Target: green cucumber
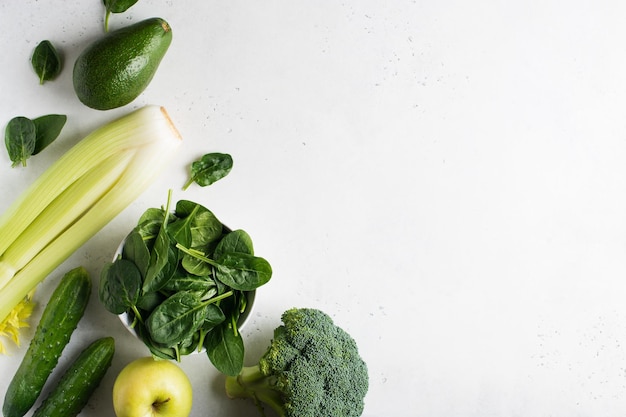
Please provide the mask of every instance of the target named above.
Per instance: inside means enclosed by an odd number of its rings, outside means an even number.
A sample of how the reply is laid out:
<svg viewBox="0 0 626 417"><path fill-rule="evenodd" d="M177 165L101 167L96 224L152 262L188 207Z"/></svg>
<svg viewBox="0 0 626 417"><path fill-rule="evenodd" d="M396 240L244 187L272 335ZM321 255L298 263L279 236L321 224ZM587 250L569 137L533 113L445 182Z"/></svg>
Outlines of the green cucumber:
<svg viewBox="0 0 626 417"><path fill-rule="evenodd" d="M110 337L104 337L93 342L84 349L64 374L54 389L34 413L32 417L76 417L87 403L89 399L102 380L110 366L114 355L115 347L114 339Z"/></svg>
<svg viewBox="0 0 626 417"><path fill-rule="evenodd" d="M48 377L57 364L62 352L83 315L91 293L91 280L86 270L79 266L65 274L51 296L43 312L27 351L6 392L2 411L5 417L22 417L30 410L38 398Z"/></svg>

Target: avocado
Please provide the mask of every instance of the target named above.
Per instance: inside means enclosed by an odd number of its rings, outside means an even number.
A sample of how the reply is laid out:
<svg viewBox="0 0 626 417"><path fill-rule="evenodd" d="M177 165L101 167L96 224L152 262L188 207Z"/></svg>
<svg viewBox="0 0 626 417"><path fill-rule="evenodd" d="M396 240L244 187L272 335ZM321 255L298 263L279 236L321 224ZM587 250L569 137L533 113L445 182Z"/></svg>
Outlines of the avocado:
<svg viewBox="0 0 626 417"><path fill-rule="evenodd" d="M131 102L143 92L151 81L172 40L172 31L169 25L165 20L156 17L141 21L114 31L110 32L90 45L80 54L75 63L73 71L73 83L74 89L80 101L88 107L100 110L107 110L123 106Z"/></svg>

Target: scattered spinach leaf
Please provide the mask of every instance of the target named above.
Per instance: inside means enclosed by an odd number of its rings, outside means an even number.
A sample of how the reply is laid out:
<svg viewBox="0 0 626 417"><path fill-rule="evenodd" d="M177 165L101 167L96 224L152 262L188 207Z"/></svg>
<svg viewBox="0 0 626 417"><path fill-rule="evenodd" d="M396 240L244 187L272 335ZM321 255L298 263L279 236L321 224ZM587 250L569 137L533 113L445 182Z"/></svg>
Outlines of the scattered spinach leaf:
<svg viewBox="0 0 626 417"><path fill-rule="evenodd" d="M44 40L35 47L31 60L32 67L39 78L40 84L42 84L46 81L54 79L61 71L62 61L60 56L56 49L49 40Z"/></svg>
<svg viewBox="0 0 626 417"><path fill-rule="evenodd" d="M210 153L202 156L199 160L192 162L190 170L190 177L183 187L184 191L194 182L203 187L210 185L223 178L231 171L233 164L233 159L229 154L217 153Z"/></svg>
<svg viewBox="0 0 626 417"><path fill-rule="evenodd" d="M139 0L102 0L105 7L105 15L104 28L105 32L109 32L109 20L111 13L122 13L126 11L135 4Z"/></svg>
<svg viewBox="0 0 626 417"><path fill-rule="evenodd" d="M26 167L26 160L34 153L36 142L36 127L32 120L22 116L18 116L10 120L5 129L5 143L10 160L13 162L12 166L14 167L20 164Z"/></svg>
<svg viewBox="0 0 626 417"><path fill-rule="evenodd" d="M8 122L5 131L5 143L9 157L12 162L13 167L19 165L26 166L26 160L40 152L56 139L60 133L67 119L65 115L50 114L33 119L21 116L15 117Z"/></svg>
<svg viewBox="0 0 626 417"><path fill-rule="evenodd" d="M67 115L50 114L36 118L32 120L35 126L36 132L36 139L35 148L32 155L36 155L53 142L59 135L67 120Z"/></svg>

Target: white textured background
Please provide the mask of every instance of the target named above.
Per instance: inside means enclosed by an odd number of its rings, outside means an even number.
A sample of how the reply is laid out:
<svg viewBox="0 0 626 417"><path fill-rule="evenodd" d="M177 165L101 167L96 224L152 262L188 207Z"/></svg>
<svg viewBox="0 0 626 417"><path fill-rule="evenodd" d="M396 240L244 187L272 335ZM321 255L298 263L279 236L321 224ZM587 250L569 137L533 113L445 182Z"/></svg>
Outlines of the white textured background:
<svg viewBox="0 0 626 417"><path fill-rule="evenodd" d="M43 302L64 271L81 264L97 279L100 269L144 209L164 204L169 187L176 197L204 202L224 223L250 232L258 254L272 262L275 277L259 293L252 321L245 329L249 365L263 352L282 311L293 306L320 307L355 337L369 365L371 380L364 416L522 417L625 416L626 408L626 4L619 1L357 1L141 1L125 14L112 16L112 29L155 15L168 20L175 38L150 87L132 105L104 113L80 105L71 88L71 66L82 48L102 33L102 7L99 1L17 0L1 2L0 125L17 115L68 114L68 122L59 140L25 167L12 169L5 153L0 151L0 210L4 208L55 159L94 127L145 104L165 105L184 137L184 147L158 182L47 279L37 296ZM110 389L122 365L146 352L99 303L95 295L59 367L95 336L114 335L119 345L114 365L82 416L112 416ZM184 359L181 365L194 382L194 417L254 416L253 403L225 399L221 379L202 354ZM207 152L231 152L236 164L231 174L213 187L180 192L189 162ZM50 39L63 53L66 65L60 78L40 87L28 61L33 48L42 39ZM23 347L0 359L1 395L24 352Z"/></svg>

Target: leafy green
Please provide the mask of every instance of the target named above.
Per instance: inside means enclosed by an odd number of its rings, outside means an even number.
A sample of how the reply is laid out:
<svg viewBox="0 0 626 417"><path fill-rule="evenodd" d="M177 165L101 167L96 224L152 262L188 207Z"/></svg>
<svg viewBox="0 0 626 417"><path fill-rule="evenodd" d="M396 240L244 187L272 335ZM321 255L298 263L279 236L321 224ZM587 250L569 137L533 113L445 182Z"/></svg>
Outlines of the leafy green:
<svg viewBox="0 0 626 417"><path fill-rule="evenodd" d="M241 370L243 366L244 356L244 347L243 340L240 334L233 329L228 323L223 323L208 334L204 344L209 358L216 368L225 375L232 376L237 375Z"/></svg>
<svg viewBox="0 0 626 417"><path fill-rule="evenodd" d="M204 301L194 293L182 291L175 294L168 298L154 309L146 321L147 328L155 342L168 346L172 346L186 339L202 327L210 316L215 320L215 317L219 317L221 322L224 318L224 314L220 310L216 312L214 303L233 294L226 294Z"/></svg>
<svg viewBox="0 0 626 417"><path fill-rule="evenodd" d="M32 154L35 155L39 153L56 139L59 135L67 120L67 115L50 114L36 118L32 120L35 126L36 132L36 139L35 148Z"/></svg>
<svg viewBox="0 0 626 417"><path fill-rule="evenodd" d="M166 205L163 209L149 208L141 215L136 227L127 235L119 258L103 270L101 276L101 299L105 307L114 314L127 313L133 317L137 333L155 357L180 360L180 356L205 348L209 358L217 369L232 372L242 367L243 344L237 328L240 316L247 306L247 294L268 282L272 273L271 266L265 259L255 256L251 237L243 230L229 231L212 212L200 204L187 200L178 200L173 211L169 210L171 194ZM120 281L121 270L129 262L133 268L129 289ZM110 300L117 297L121 300Z"/></svg>
<svg viewBox="0 0 626 417"><path fill-rule="evenodd" d="M26 117L19 116L10 120L5 131L5 143L10 160L13 162L12 166L14 167L20 164L26 167L26 160L34 153L36 142L36 129L34 123Z"/></svg>
<svg viewBox="0 0 626 417"><path fill-rule="evenodd" d="M253 290L267 283L271 279L272 271L270 264L265 259L248 254L231 252L222 254L217 261L217 269L216 278L231 288L244 291L248 291Z"/></svg>
<svg viewBox="0 0 626 417"><path fill-rule="evenodd" d="M105 7L105 14L104 29L107 33L109 29L109 20L111 13L122 13L126 11L135 4L139 0L102 0Z"/></svg>
<svg viewBox="0 0 626 417"><path fill-rule="evenodd" d="M42 84L46 81L54 79L61 72L62 62L60 55L49 40L44 40L35 47L31 60L32 67L39 78L40 84Z"/></svg>
<svg viewBox="0 0 626 417"><path fill-rule="evenodd" d="M26 166L26 160L39 153L56 139L60 133L67 119L65 115L50 114L33 119L21 116L15 117L8 122L5 131L5 143L10 160L13 162L12 167L19 165Z"/></svg>
<svg viewBox="0 0 626 417"><path fill-rule="evenodd" d="M163 272L171 256L169 247L170 241L165 226L163 226L157 236L152 250L150 253L150 259L144 280L143 287L144 291L158 290L165 279L158 279L163 277Z"/></svg>
<svg viewBox="0 0 626 417"><path fill-rule="evenodd" d="M199 160L192 162L190 171L190 177L183 187L184 191L194 182L203 187L210 185L223 178L231 171L233 164L233 159L229 154L217 153L210 153L202 156Z"/></svg>
<svg viewBox="0 0 626 417"><path fill-rule="evenodd" d="M229 233L223 237L215 249L214 255L217 259L223 254L228 252L250 254L251 256L254 252L252 240L250 236L243 230L236 230Z"/></svg>
<svg viewBox="0 0 626 417"><path fill-rule="evenodd" d="M133 262L120 258L114 262L106 266L103 270L102 274L107 278L100 280L99 297L106 309L115 314L121 314L127 311L136 305L139 299L141 286L141 274Z"/></svg>
<svg viewBox="0 0 626 417"><path fill-rule="evenodd" d="M141 235L138 231L134 230L125 238L122 252L124 258L134 263L141 274L142 278L145 278L150 262L150 252L146 244Z"/></svg>

